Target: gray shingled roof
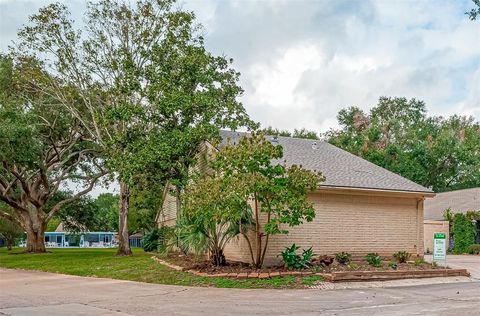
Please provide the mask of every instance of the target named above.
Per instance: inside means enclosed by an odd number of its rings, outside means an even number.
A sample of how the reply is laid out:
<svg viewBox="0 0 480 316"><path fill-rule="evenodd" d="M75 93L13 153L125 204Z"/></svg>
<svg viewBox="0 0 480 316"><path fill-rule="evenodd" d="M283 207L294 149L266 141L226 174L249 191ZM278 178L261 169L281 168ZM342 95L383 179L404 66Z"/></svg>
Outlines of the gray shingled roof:
<svg viewBox="0 0 480 316"><path fill-rule="evenodd" d="M376 165L324 141L284 137L279 136L275 140L283 147L284 155L283 159L286 160L287 165L300 165L306 169L321 171L326 178L322 186L344 187L353 188L374 189L432 193L432 191L405 178ZM227 143L228 140L235 144L245 133L226 131L221 131L222 142L220 147ZM274 141L274 137L269 136L269 140Z"/></svg>
<svg viewBox="0 0 480 316"><path fill-rule="evenodd" d="M472 188L470 189L466 189L447 192L437 194L434 198L426 200L424 206L424 218L428 220L443 220L443 211L449 208L455 213L458 212L464 212L473 210L480 211L480 188Z"/></svg>

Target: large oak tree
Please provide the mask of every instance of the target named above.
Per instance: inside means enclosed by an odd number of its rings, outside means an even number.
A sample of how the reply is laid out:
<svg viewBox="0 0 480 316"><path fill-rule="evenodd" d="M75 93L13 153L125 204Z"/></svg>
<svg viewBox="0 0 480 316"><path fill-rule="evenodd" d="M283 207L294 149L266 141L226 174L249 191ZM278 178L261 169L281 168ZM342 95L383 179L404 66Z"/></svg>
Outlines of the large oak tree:
<svg viewBox="0 0 480 316"><path fill-rule="evenodd" d="M8 212L0 209L0 216L19 224L27 233L27 252L45 252L44 233L48 223L61 209L89 192L100 177L106 174L98 162L96 144L90 140L79 122L54 99L50 95L35 91L33 82L27 81L25 76L32 73L33 60L27 59L15 66L10 59L1 57L0 63L0 200L12 209ZM76 193L54 200L60 189L69 181L79 181L81 187ZM36 77L37 80L46 79L46 74L39 72ZM76 102L73 97L71 103Z"/></svg>

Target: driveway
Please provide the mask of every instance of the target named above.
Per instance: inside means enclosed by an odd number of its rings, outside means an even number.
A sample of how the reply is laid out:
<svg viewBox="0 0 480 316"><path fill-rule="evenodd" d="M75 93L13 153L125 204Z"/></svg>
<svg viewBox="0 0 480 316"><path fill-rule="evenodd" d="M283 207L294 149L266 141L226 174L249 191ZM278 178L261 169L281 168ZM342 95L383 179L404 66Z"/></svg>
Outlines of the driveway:
<svg viewBox="0 0 480 316"><path fill-rule="evenodd" d="M0 315L91 315L263 315L401 315L472 315L478 311L478 303L480 299L480 282L451 283L402 287L334 290L255 290L200 288L160 285L105 279L79 277L39 272L15 270L0 269Z"/></svg>
<svg viewBox="0 0 480 316"><path fill-rule="evenodd" d="M467 269L470 273L472 278L480 280L480 256L476 255L447 255L447 266L454 268L460 268ZM433 257L430 255L425 257L425 261L431 262Z"/></svg>

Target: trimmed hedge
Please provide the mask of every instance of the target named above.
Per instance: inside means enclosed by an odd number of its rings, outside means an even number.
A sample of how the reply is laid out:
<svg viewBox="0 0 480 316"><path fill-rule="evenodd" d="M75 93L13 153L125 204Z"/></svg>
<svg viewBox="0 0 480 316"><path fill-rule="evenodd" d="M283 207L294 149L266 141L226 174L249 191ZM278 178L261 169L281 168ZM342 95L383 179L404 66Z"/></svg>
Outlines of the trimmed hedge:
<svg viewBox="0 0 480 316"><path fill-rule="evenodd" d="M470 245L474 244L475 241L476 229L475 225L462 213L458 213L454 215L453 223L454 243L453 253L457 254L468 253Z"/></svg>

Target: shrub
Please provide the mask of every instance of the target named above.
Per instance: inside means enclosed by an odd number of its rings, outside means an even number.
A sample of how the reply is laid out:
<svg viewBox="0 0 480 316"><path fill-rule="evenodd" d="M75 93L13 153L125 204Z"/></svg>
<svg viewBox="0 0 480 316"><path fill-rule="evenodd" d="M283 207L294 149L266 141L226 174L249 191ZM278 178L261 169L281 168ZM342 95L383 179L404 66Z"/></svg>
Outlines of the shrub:
<svg viewBox="0 0 480 316"><path fill-rule="evenodd" d="M408 252L404 251L401 251L394 253L393 257L397 260L398 263L406 263L410 257L411 256Z"/></svg>
<svg viewBox="0 0 480 316"><path fill-rule="evenodd" d="M313 252L311 247L308 249L303 251L301 256L297 254L297 251L300 247L293 244L289 247L286 247L284 251L281 252L282 260L283 258L284 266L289 270L297 270L307 268L311 265L311 261L313 256Z"/></svg>
<svg viewBox="0 0 480 316"><path fill-rule="evenodd" d="M453 229L454 235L454 253L458 254L467 253L470 245L474 244L474 241L476 232L475 227L469 219L464 215L466 214L458 213L454 215Z"/></svg>
<svg viewBox="0 0 480 316"><path fill-rule="evenodd" d="M351 260L351 254L346 252L340 252L335 255L335 258L339 263L344 265L349 263Z"/></svg>
<svg viewBox="0 0 480 316"><path fill-rule="evenodd" d="M415 259L414 264L416 266L420 266L426 262L422 259L420 258L416 258L418 259Z"/></svg>
<svg viewBox="0 0 480 316"><path fill-rule="evenodd" d="M431 263L432 267L433 268L437 268L438 267L438 263L435 261L434 261Z"/></svg>
<svg viewBox="0 0 480 316"><path fill-rule="evenodd" d="M370 265L376 267L380 267L382 264L382 260L378 253L370 253L366 255L365 259L368 263Z"/></svg>
<svg viewBox="0 0 480 316"><path fill-rule="evenodd" d="M358 264L354 262L350 262L348 265L349 268L355 270L356 270L360 267L359 266Z"/></svg>
<svg viewBox="0 0 480 316"><path fill-rule="evenodd" d="M166 241L169 237L169 235L172 231L172 228L168 227L162 227L160 228L156 228L144 235L143 240L143 247L144 251L149 252L156 251L160 248L164 246Z"/></svg>
<svg viewBox="0 0 480 316"><path fill-rule="evenodd" d="M469 246L469 253L474 254L480 254L480 244L473 244Z"/></svg>
<svg viewBox="0 0 480 316"><path fill-rule="evenodd" d="M391 262L387 265L394 270L396 270L398 266L396 262Z"/></svg>

